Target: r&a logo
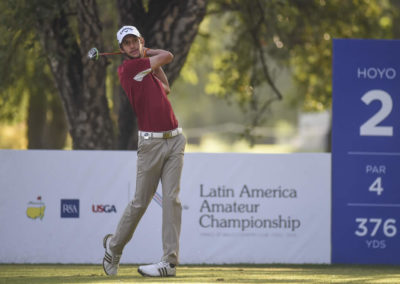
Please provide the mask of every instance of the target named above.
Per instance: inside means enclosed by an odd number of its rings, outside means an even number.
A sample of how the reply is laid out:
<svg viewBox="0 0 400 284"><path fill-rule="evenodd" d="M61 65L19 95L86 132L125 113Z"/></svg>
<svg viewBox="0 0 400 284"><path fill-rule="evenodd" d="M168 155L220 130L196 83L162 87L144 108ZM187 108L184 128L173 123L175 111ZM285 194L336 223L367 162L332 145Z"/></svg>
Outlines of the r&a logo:
<svg viewBox="0 0 400 284"><path fill-rule="evenodd" d="M61 218L79 218L79 199L61 199Z"/></svg>

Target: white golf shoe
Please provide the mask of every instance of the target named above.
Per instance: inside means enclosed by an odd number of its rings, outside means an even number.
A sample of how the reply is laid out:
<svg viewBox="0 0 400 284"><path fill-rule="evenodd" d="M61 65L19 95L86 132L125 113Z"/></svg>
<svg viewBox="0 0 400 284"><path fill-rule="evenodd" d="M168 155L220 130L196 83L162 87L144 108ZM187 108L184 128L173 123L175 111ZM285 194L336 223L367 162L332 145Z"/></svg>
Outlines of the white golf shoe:
<svg viewBox="0 0 400 284"><path fill-rule="evenodd" d="M109 248L109 244L110 240L113 235L109 234L104 237L103 241L103 245L105 249L105 255L103 259L103 266L104 272L108 275L115 275L118 273L119 263L121 255L117 255L111 252Z"/></svg>
<svg viewBox="0 0 400 284"><path fill-rule="evenodd" d="M176 266L167 262L163 261L154 264L139 266L138 271L141 275L145 276L156 277L164 277L175 276L176 274Z"/></svg>

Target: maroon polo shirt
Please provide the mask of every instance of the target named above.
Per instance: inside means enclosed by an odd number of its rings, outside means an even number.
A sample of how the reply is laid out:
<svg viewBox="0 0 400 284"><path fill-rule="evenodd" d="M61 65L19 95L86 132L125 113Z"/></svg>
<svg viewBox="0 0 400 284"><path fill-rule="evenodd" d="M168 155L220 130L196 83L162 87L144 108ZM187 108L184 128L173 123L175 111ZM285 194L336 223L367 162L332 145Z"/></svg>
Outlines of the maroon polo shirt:
<svg viewBox="0 0 400 284"><path fill-rule="evenodd" d="M149 58L139 58L126 60L119 66L118 71L119 78L122 86L129 99L131 105L136 114L138 123L139 130L143 131L158 132L166 131L174 129L178 127L178 122L175 116L170 103L159 79L154 76L151 70Z"/></svg>

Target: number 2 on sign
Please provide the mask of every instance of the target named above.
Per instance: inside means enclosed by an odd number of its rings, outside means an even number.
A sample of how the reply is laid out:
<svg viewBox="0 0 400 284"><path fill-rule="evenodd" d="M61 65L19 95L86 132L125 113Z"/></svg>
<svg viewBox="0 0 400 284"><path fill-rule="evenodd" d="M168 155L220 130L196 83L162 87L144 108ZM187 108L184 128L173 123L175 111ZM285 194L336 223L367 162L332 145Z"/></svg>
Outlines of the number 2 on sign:
<svg viewBox="0 0 400 284"><path fill-rule="evenodd" d="M366 104L369 105L371 102L376 100L381 102L381 107L377 113L376 113L369 119L360 127L360 136L393 136L393 126L381 126L377 124L379 124L388 117L392 110L393 104L391 96L386 92L382 90L370 90L362 96L361 100Z"/></svg>
<svg viewBox="0 0 400 284"><path fill-rule="evenodd" d="M376 193L378 196L382 194L383 190L384 190L382 186L382 179L383 178L379 177L370 185L369 190L371 192L376 192Z"/></svg>

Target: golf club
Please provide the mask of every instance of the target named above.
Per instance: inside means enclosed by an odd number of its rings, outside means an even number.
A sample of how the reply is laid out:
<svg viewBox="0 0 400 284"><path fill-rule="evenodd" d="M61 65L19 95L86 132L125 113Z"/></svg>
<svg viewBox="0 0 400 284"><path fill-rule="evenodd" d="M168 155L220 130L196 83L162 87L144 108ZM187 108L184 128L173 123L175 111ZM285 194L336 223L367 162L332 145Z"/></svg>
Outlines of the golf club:
<svg viewBox="0 0 400 284"><path fill-rule="evenodd" d="M119 52L112 52L100 53L97 48L93 47L95 48L90 49L87 56L88 56L89 59L94 60L98 60L99 56L114 55L118 55L123 53Z"/></svg>

